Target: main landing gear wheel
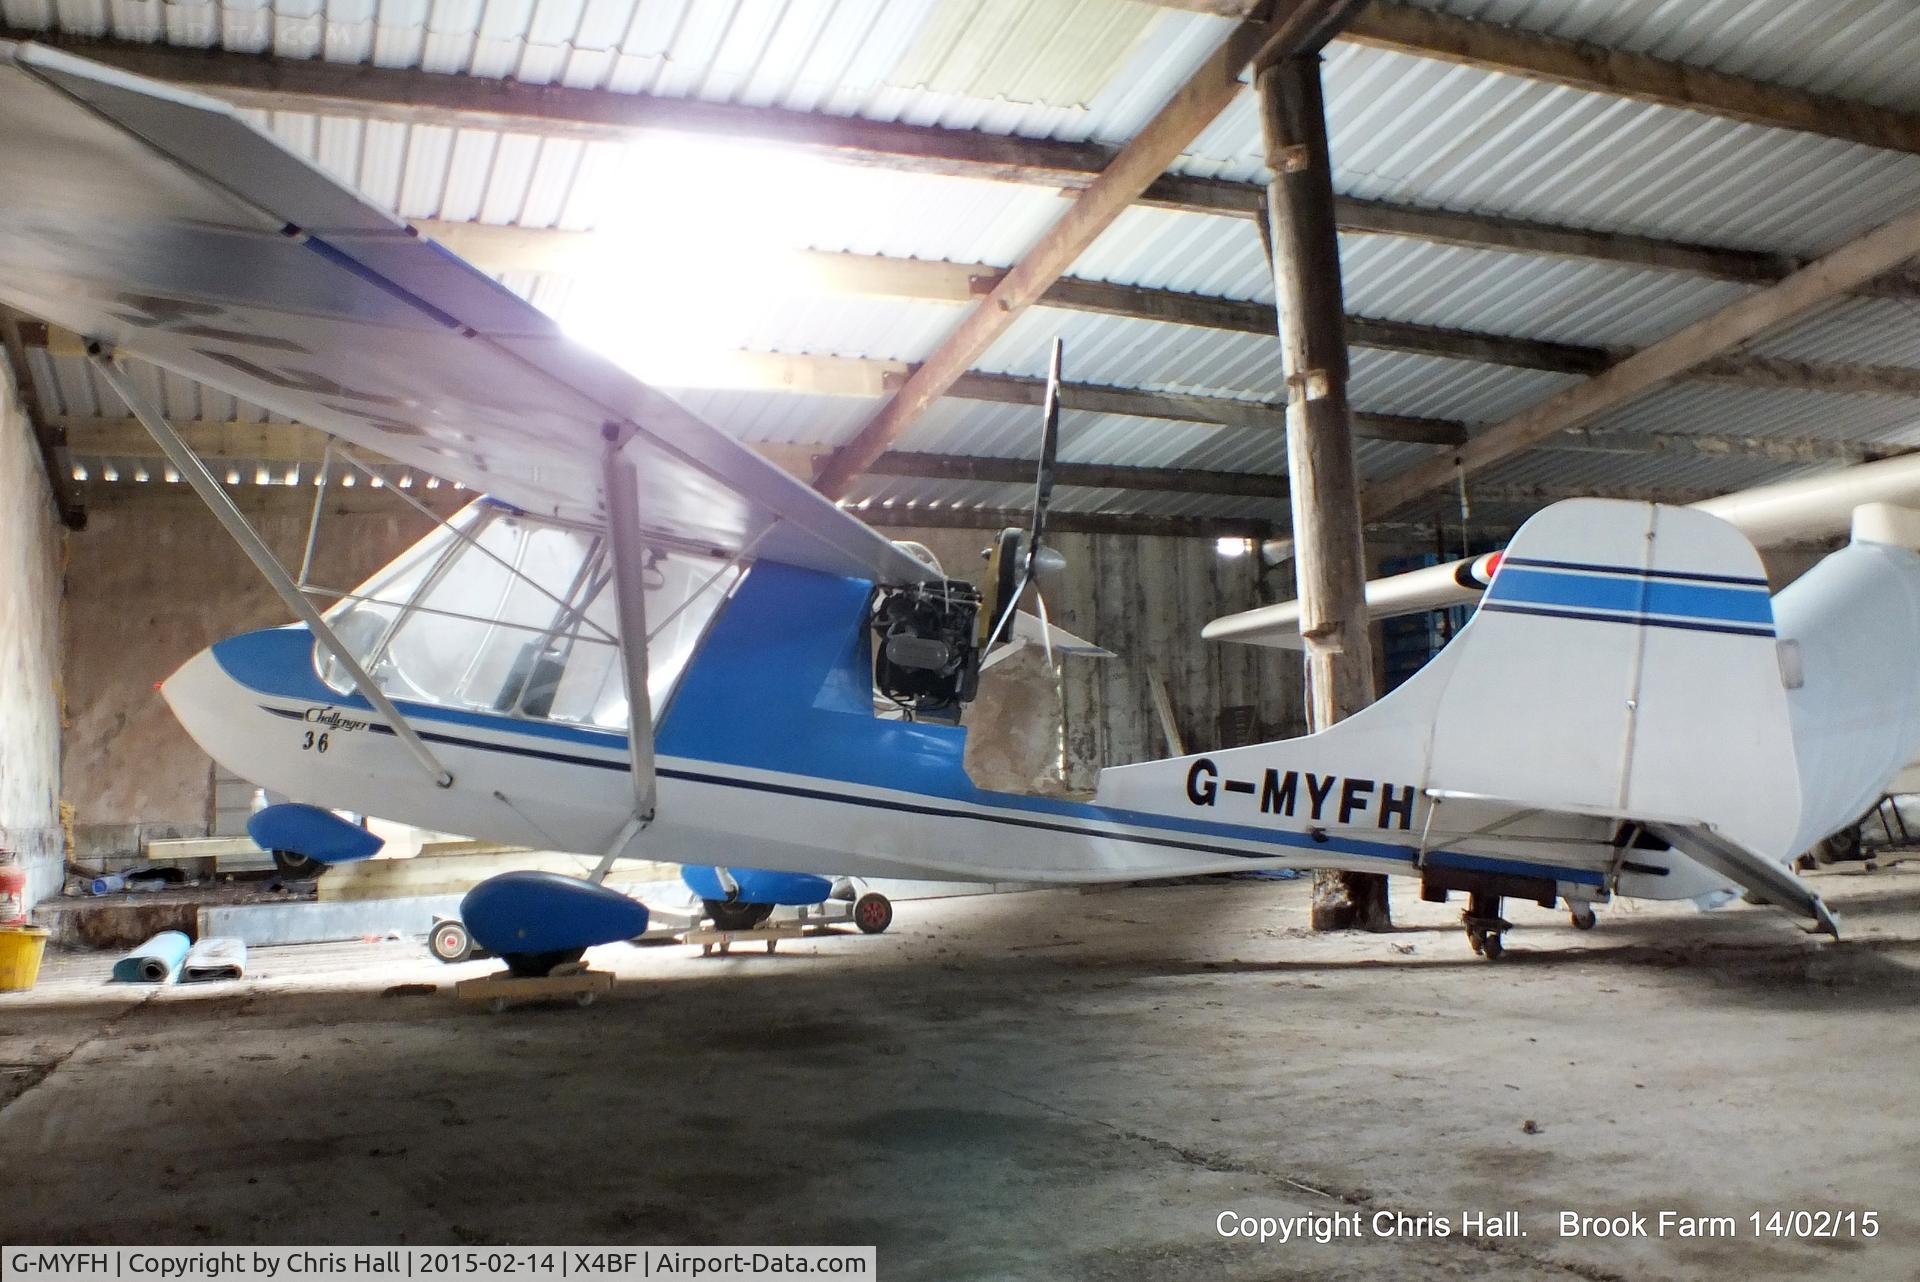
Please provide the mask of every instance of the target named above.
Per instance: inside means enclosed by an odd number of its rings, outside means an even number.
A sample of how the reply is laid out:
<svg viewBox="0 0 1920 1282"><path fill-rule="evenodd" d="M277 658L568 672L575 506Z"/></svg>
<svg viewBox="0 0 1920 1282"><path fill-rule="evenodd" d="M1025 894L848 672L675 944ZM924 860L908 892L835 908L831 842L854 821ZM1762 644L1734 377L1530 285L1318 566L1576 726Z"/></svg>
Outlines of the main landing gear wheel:
<svg viewBox="0 0 1920 1282"><path fill-rule="evenodd" d="M316 878L324 872L329 865L296 852L276 849L271 852L276 871L289 880L308 880Z"/></svg>
<svg viewBox="0 0 1920 1282"><path fill-rule="evenodd" d="M586 948L571 949L537 953L505 953L501 956L514 976L533 978L545 977L558 967L580 961Z"/></svg>
<svg viewBox="0 0 1920 1282"><path fill-rule="evenodd" d="M1500 916L1501 900L1499 896L1472 893L1462 919L1469 943L1474 953L1491 961L1498 960L1504 953L1503 933L1512 925Z"/></svg>
<svg viewBox="0 0 1920 1282"><path fill-rule="evenodd" d="M881 934L887 930L893 919L893 910L889 899L878 892L867 892L856 900L852 912L854 922L861 932L871 935Z"/></svg>
<svg viewBox="0 0 1920 1282"><path fill-rule="evenodd" d="M753 929L771 917L774 905L708 899L703 901L703 909L718 930L741 931Z"/></svg>
<svg viewBox="0 0 1920 1282"><path fill-rule="evenodd" d="M473 954L473 946L470 934L462 922L451 920L441 920L436 922L428 938L430 952L443 963L453 964L467 960Z"/></svg>
<svg viewBox="0 0 1920 1282"><path fill-rule="evenodd" d="M1576 930L1585 931L1593 929L1597 923L1597 913L1591 904L1570 904L1569 911L1571 924Z"/></svg>

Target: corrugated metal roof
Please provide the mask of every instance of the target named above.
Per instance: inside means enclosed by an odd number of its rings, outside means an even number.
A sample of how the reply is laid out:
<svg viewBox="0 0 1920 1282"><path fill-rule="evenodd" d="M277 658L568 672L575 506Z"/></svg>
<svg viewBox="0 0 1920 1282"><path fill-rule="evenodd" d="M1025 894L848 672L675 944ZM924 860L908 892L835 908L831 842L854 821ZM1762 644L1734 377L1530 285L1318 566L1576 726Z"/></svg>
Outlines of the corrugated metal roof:
<svg viewBox="0 0 1920 1282"><path fill-rule="evenodd" d="M1795 325L1765 336L1750 345L1758 353L1808 361L1920 367L1920 302L1908 299L1849 298L1840 301Z"/></svg>
<svg viewBox="0 0 1920 1282"><path fill-rule="evenodd" d="M1031 79L1070 79L1089 44L1127 50L1084 105L1053 106L900 87L893 74L941 5L940 0L824 0L799 5L780 0L357 0L282 0L271 3L166 3L156 0L0 0L0 15L11 25L35 30L55 25L74 33L344 62L749 104L1021 135L1124 140L1132 136L1209 53L1230 25L1222 19L1170 10L1148 12L1144 39L1101 40L1103 28L1121 32L1141 26L1140 9L1128 4L1088 3L1042 6L1025 31L1040 47ZM1065 38L1048 39L1050 24Z"/></svg>
<svg viewBox="0 0 1920 1282"><path fill-rule="evenodd" d="M1655 392L1594 419L1592 430L1647 431L1689 431L1751 437L1812 437L1830 440L1908 442L1914 439L1914 425L1920 422L1920 400L1886 396L1842 395L1796 390L1767 390L1705 384L1680 384Z"/></svg>
<svg viewBox="0 0 1920 1282"><path fill-rule="evenodd" d="M1601 5L1582 0L1404 0L1423 7L1673 60L1762 81L1895 108L1920 109L1920 10L1906 0L1619 0Z"/></svg>
<svg viewBox="0 0 1920 1282"><path fill-rule="evenodd" d="M1659 237L1806 254L1817 253L1920 202L1920 159L1853 144L1381 50L1336 44L1324 63L1329 139L1339 191L1352 196ZM1193 145L1177 167L1183 172L1246 181L1265 180L1254 99L1244 93Z"/></svg>
<svg viewBox="0 0 1920 1282"><path fill-rule="evenodd" d="M1230 28L1225 19L1090 0L1028 8L993 0L278 0L274 3L143 0L0 0L10 25L553 83L1070 140L1128 141ZM1335 45L1324 64L1338 190L1373 199L1805 255L1920 202L1920 159L1351 45ZM254 113L292 148L404 216L580 230L617 228L658 195L635 180L661 158L660 143L627 144L284 113ZM1920 12L1897 0L1419 0L1433 7L1892 106L1920 108ZM1343 236L1341 250L1348 310L1367 316L1598 346L1643 346L1743 296L1749 287L1683 274L1371 236ZM699 188L730 205L742 240L1004 267L1018 260L1067 205L1048 188L892 172L701 143ZM1025 314L979 364L987 370L1038 376L1049 338L1065 337L1069 378L1143 389L1269 400L1282 393L1276 339L1042 308ZM1603 416L1596 428L1920 442L1920 401L1681 384ZM1073 268L1087 278L1268 301L1273 287L1255 226L1245 220L1135 208L1122 215ZM926 358L963 314L959 307L874 299L799 297L747 288L716 346L913 361ZM1352 392L1359 410L1487 423L1520 410L1571 381L1536 371L1357 349ZM1068 412L1062 456L1075 461L1262 472L1285 470L1281 432ZM1920 367L1920 304L1855 298L1754 343L1769 356ZM1736 486L1780 471L1764 461L1538 452L1488 470L1485 484ZM834 445L849 439L879 403L793 392L676 391L692 408L748 441ZM943 401L898 444L905 449L1015 458L1033 451L1036 414L1029 407ZM937 16L969 13L984 26L953 29L987 47L1017 24L1021 56L915 89L909 56ZM1178 169L1252 182L1264 175L1251 99L1245 95L1193 144ZM30 364L50 413L119 415L119 409L82 363L35 353ZM1061 497L1076 510L1256 512L1273 505L1216 496L1074 490ZM864 497L1018 505L1023 489L875 477ZM146 370L167 411L181 418L264 419L260 409ZM563 320L590 315L594 287L559 276L511 273L505 284ZM1433 455L1432 447L1360 441L1362 474L1381 477ZM1018 101L1058 84L1052 104Z"/></svg>

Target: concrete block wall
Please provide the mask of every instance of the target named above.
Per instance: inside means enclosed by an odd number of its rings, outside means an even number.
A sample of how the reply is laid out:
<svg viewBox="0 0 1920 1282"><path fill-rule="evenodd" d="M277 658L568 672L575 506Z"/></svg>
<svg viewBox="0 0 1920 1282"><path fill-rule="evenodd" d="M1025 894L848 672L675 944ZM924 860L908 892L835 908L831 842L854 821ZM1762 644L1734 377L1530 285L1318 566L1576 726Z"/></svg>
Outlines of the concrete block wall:
<svg viewBox="0 0 1920 1282"><path fill-rule="evenodd" d="M176 722L155 686L206 645L237 632L289 623L293 617L243 554L184 484L92 508L87 529L71 536L67 595L65 793L76 806L76 856L95 863L139 853L146 840L208 834L212 815L213 764ZM316 582L348 590L430 530L430 523L395 502L376 511L331 512L323 518L315 562ZM298 569L308 526L307 496L277 488L236 492L251 520L285 565Z"/></svg>
<svg viewBox="0 0 1920 1282"><path fill-rule="evenodd" d="M0 358L0 846L15 851L29 871L28 894L33 902L59 891L63 881L65 849L58 805L61 794L61 576L65 532L59 523L33 430L20 406L10 366Z"/></svg>

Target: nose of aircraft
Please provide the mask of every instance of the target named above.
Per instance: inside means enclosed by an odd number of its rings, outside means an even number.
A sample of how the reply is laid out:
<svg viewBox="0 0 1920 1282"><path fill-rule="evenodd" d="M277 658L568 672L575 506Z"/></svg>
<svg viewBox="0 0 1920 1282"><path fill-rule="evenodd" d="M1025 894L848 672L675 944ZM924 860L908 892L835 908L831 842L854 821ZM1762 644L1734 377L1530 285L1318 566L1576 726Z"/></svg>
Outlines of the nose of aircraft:
<svg viewBox="0 0 1920 1282"><path fill-rule="evenodd" d="M204 742L201 726L217 705L216 687L226 681L214 653L214 648L210 646L200 651L159 684L160 693L176 717L195 739Z"/></svg>

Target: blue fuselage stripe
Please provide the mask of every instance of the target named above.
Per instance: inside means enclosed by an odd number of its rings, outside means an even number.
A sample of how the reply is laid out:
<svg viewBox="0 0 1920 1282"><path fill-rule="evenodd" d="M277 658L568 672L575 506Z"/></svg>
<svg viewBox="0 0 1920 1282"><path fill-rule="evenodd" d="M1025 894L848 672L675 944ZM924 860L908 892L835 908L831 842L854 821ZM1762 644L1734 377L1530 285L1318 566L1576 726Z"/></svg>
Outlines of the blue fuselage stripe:
<svg viewBox="0 0 1920 1282"><path fill-rule="evenodd" d="M1012 811L977 811L858 795L822 788L661 767L656 772L662 777L721 787L791 796L803 799L951 819L969 820L1084 837L1103 837L1128 843L1249 859L1271 858L1277 855L1167 837L1101 830L1071 823L1051 822ZM1383 842L1359 841L1329 836L1318 839L1306 833L1197 822L1130 811L1086 816L1084 822L1151 828L1163 832L1185 831L1295 849L1326 849L1342 854L1412 865L1419 859L1414 849ZM1574 884L1601 885L1605 880L1598 871L1431 851L1426 862L1437 865L1545 877ZM423 731L422 738L435 743L621 772L628 770L628 761L585 757L543 749ZM302 711L261 705L262 709L283 719L302 720ZM512 734L522 729L512 718L499 717L499 729ZM392 728L371 722L368 730L391 736ZM831 785L842 781L813 777L812 782Z"/></svg>
<svg viewBox="0 0 1920 1282"><path fill-rule="evenodd" d="M1221 840L1297 850L1317 850L1411 866L1418 856L1413 848L1390 842L1226 823L974 788L958 765L959 737L952 741L955 759L951 774L905 771L892 780L849 754L818 750L803 760L731 761L701 748L724 746L724 740L708 744L699 733L676 738L663 727L658 744L663 756L698 761L724 773L660 770L666 777L856 806L983 822L1250 859L1280 856L1213 844ZM626 735L482 711L401 702L397 706L429 742L607 771L628 771ZM319 706L371 711L357 695L342 695L320 681L313 660L313 639L303 629L287 628L247 634L217 643L213 655L232 680L260 694ZM1602 884L1599 872L1516 863L1511 870L1579 884ZM862 716L846 715L832 729L944 732L948 727L872 722L870 708ZM307 720L309 709L262 706L269 714L290 720ZM911 742L872 746L877 753L890 746L909 755L928 746ZM467 726L501 738L483 739L445 731ZM735 768L783 777L774 782L731 773ZM392 728L365 716L368 730L391 736ZM1445 864L1449 857L1430 853L1429 861ZM893 796L855 793L855 788ZM768 732L761 723L755 741ZM710 715L696 728L707 730ZM1115 829L1146 829L1144 834Z"/></svg>

